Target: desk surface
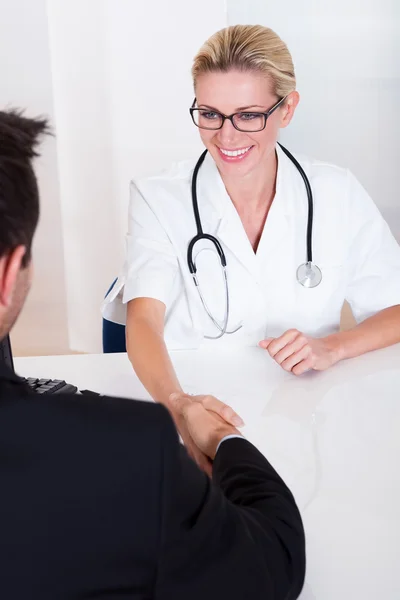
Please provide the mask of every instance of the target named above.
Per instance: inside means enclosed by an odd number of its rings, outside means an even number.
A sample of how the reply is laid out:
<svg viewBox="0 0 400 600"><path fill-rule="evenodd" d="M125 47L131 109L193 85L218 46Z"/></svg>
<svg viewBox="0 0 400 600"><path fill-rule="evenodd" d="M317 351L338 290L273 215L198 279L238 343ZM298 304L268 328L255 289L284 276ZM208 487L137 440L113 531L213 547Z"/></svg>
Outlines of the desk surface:
<svg viewBox="0 0 400 600"><path fill-rule="evenodd" d="M400 596L400 578L398 574L400 525L400 345L393 347L341 363L324 373L309 373L299 378L284 372L261 349L255 348L213 351L209 348L197 351L172 353L172 358L183 386L190 393L212 393L233 406L245 420L244 434L266 455L292 489L302 513L307 537L308 568L306 585L301 600L375 600L379 598L398 600ZM16 371L21 375L64 379L82 389L90 389L109 394L147 399L148 395L134 374L125 354L24 358L16 359Z"/></svg>

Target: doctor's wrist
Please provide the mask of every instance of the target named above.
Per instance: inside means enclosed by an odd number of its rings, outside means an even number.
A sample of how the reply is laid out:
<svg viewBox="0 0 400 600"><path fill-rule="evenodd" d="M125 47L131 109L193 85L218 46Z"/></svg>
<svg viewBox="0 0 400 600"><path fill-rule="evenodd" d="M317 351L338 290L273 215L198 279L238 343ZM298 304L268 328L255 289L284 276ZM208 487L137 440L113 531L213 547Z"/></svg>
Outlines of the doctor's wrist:
<svg viewBox="0 0 400 600"><path fill-rule="evenodd" d="M343 339L343 335L341 332L330 335L325 338L325 341L328 347L332 360L332 364L335 364L340 361L346 359L345 348L345 340Z"/></svg>
<svg viewBox="0 0 400 600"><path fill-rule="evenodd" d="M182 416L186 404L192 401L190 397L181 390L177 390L169 395L166 405L172 416L178 428L183 419Z"/></svg>

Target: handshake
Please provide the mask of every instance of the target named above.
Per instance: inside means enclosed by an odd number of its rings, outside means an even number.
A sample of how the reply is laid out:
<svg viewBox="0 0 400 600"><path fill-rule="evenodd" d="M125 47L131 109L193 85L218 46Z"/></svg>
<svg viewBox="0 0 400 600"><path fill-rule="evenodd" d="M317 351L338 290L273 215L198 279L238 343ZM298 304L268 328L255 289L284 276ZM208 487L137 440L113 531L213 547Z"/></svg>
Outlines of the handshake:
<svg viewBox="0 0 400 600"><path fill-rule="evenodd" d="M232 408L210 395L202 395L192 396L179 391L170 395L168 405L176 426L189 453L203 471L212 476L212 462L215 457L219 443L227 436L232 435L242 436L237 428L244 425L242 419L234 412Z"/></svg>

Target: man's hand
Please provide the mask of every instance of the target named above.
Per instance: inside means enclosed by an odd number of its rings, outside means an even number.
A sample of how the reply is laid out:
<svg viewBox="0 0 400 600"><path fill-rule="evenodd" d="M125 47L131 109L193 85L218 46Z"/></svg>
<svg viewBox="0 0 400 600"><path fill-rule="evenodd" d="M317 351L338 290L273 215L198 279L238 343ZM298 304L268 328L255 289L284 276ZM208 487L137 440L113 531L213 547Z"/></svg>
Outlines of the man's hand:
<svg viewBox="0 0 400 600"><path fill-rule="evenodd" d="M187 449L191 456L204 471L211 475L212 467L211 461L214 459L219 442L226 436L232 434L241 435L234 425L240 426L244 425L243 421L231 408L212 396L208 395L193 396L182 393L175 393L170 396L170 401L174 407L173 414L175 422Z"/></svg>
<svg viewBox="0 0 400 600"><path fill-rule="evenodd" d="M319 371L325 370L340 360L340 353L335 336L329 336L325 338L313 338L307 336L295 329L287 330L282 336L275 338L269 338L260 342L259 346L267 350L270 355L283 369L296 375L300 375L311 369Z"/></svg>

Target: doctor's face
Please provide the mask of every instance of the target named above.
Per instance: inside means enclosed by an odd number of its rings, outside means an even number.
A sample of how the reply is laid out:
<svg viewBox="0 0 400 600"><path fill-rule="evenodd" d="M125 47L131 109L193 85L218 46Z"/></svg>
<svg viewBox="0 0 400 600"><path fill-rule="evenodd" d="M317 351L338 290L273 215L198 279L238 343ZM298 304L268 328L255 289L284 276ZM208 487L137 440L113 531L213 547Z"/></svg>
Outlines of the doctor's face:
<svg viewBox="0 0 400 600"><path fill-rule="evenodd" d="M225 120L222 129L216 130L199 129L202 141L214 159L221 175L243 177L264 168L269 156L274 152L280 128L285 127L289 124L298 101L298 92L292 92L284 103L268 117L265 129L257 132L248 132L238 131L229 120ZM227 116L237 112L268 112L280 99L271 90L271 83L265 75L252 72L243 72L234 70L224 73L218 72L203 74L197 79L196 86L197 107L209 109L210 113L206 116L212 120L213 110ZM243 119L251 119L251 115L246 114Z"/></svg>

